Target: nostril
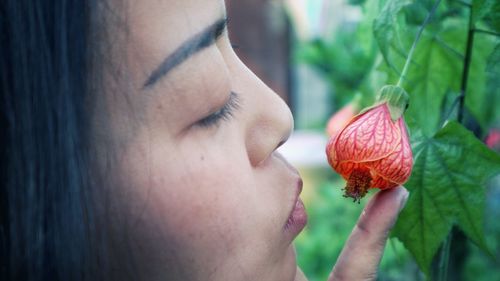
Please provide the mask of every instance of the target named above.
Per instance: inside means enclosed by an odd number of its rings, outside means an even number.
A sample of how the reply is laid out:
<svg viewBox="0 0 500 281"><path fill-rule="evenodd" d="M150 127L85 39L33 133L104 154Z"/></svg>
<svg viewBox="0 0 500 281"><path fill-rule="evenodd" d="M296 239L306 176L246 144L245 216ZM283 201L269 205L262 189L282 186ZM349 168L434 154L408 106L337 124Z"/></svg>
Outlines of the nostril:
<svg viewBox="0 0 500 281"><path fill-rule="evenodd" d="M291 135L293 131L294 126L293 125L293 117L291 114L291 112L289 112L288 117L289 115L289 120L288 118L287 123L285 123L284 130L282 133L281 139L276 147L276 149L280 147L287 142Z"/></svg>
<svg viewBox="0 0 500 281"><path fill-rule="evenodd" d="M281 140L276 147L276 149L282 146L286 141L287 140Z"/></svg>

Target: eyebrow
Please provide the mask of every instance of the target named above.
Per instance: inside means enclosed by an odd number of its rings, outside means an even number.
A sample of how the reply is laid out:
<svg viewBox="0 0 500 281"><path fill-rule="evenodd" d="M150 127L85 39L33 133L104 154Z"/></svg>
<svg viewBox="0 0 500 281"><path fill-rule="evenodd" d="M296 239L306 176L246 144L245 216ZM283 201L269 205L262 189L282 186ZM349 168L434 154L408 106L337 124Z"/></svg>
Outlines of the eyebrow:
<svg viewBox="0 0 500 281"><path fill-rule="evenodd" d="M213 45L227 27L227 18L223 18L218 20L197 34L187 40L181 45L171 54L151 73L146 81L143 85L143 89L148 89L175 67L181 64L193 55L210 46Z"/></svg>

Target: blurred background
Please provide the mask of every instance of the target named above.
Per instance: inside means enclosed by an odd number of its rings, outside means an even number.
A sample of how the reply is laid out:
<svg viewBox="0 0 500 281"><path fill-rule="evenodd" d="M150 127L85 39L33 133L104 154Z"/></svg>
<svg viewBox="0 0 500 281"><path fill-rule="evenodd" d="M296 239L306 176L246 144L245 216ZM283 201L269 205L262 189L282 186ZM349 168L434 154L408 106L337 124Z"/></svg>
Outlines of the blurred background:
<svg viewBox="0 0 500 281"><path fill-rule="evenodd" d="M302 195L309 217L309 223L296 241L299 265L311 281L325 280L337 258L369 195L359 205L342 197L343 180L329 168L324 151L328 137L325 131L329 117L358 97L368 105L374 97L374 93L386 79L377 79L376 75L369 75L380 59L376 45L371 36L366 36L371 30L372 16L363 11L363 0L228 0L229 33L233 46L240 57L262 80L288 103L295 117L295 130L289 141L280 150L299 170L304 180L304 189ZM449 280L500 280L500 264L468 241L460 245L452 245ZM377 280L425 280L424 276L402 244L394 237L387 243ZM495 178L488 186L486 238L496 257L500 257L500 179ZM499 151L500 133L490 147Z"/></svg>

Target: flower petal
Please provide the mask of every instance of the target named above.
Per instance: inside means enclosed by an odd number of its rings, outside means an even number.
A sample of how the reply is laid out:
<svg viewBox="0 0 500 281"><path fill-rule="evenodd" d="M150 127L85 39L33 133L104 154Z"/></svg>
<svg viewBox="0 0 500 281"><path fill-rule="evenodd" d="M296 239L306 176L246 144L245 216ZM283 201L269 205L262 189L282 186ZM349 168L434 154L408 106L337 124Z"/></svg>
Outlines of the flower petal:
<svg viewBox="0 0 500 281"><path fill-rule="evenodd" d="M337 161L370 162L386 157L394 151L401 140L401 134L400 127L391 119L389 111L386 104L382 104L355 117L336 137L334 152L334 159Z"/></svg>
<svg viewBox="0 0 500 281"><path fill-rule="evenodd" d="M401 117L397 123L400 128L403 132L401 141L397 145L395 151L389 155L385 158L375 161L364 164L372 169L377 174L390 181L400 185L406 182L410 176L413 164L412 153L403 119Z"/></svg>

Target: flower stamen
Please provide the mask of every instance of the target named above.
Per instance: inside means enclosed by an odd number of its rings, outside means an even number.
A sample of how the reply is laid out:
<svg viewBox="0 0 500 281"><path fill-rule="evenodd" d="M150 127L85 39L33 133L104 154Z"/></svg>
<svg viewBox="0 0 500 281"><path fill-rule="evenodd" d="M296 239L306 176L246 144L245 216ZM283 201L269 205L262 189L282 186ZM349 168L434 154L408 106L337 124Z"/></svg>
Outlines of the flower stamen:
<svg viewBox="0 0 500 281"><path fill-rule="evenodd" d="M342 196L346 197L353 198L353 202L357 202L360 203L360 199L365 196L370 186L372 179L369 169L356 169L352 171L349 177L345 189L344 187L345 194Z"/></svg>

